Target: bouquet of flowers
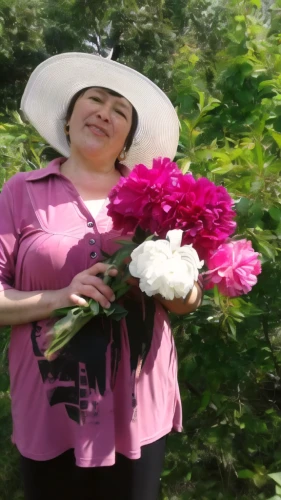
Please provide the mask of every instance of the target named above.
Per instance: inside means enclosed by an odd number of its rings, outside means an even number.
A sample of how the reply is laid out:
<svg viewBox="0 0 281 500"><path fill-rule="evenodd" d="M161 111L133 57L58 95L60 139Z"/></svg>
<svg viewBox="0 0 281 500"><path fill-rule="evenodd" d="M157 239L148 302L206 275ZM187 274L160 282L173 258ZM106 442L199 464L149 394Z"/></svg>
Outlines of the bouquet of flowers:
<svg viewBox="0 0 281 500"><path fill-rule="evenodd" d="M126 315L126 310L118 303L118 299L127 292L130 287L127 283L128 276L139 278L139 288L149 296L159 294L166 299L183 298L191 291L199 275L199 271L205 263L206 270L202 275L206 290L216 286L221 294L233 297L248 293L257 281L257 275L261 272L260 255L253 250L250 240L230 240L236 229L234 202L224 187L216 185L206 178L202 177L197 180L189 173L184 175L176 164L165 158L154 159L151 170L141 164L136 166L127 177L121 177L119 182L112 190L109 196L108 215L112 217L114 229L122 231L123 235L133 233L132 241L120 241L121 248L104 261L119 270L117 277L104 276L104 280L113 290L117 300L106 310L93 300L89 300L87 307L75 306L58 310L54 313L64 317L56 322L49 334L51 340L45 355L49 360L59 350L95 315L104 314L115 320L119 320Z"/></svg>

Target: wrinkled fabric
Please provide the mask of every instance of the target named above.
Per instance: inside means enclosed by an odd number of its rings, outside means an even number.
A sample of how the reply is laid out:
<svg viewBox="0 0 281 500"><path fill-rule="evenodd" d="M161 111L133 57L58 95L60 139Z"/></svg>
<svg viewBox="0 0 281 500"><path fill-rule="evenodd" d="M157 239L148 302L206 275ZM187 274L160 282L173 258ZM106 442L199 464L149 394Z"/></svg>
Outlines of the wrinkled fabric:
<svg viewBox="0 0 281 500"><path fill-rule="evenodd" d="M180 431L182 426L181 407L177 378L177 356L167 314L158 301L143 308L143 297L140 293L139 301L131 305L132 309L138 305L135 315L131 312L128 324L123 319L120 325L104 324L105 320L97 319L83 329L57 359L49 363L43 356L46 340L45 335L54 318L12 327L9 353L13 426L13 441L23 456L39 461L53 458L73 447L77 465L85 467L111 465L115 463L115 451L133 459L140 458L140 446L155 441L172 430ZM60 165L65 159L56 159L44 169L25 173L18 173L6 183L0 196L0 288L2 292L10 288L25 291L55 290L68 286L75 275L103 259L103 252L111 254L117 249L121 231L114 230L105 205L94 219L72 183L60 173ZM138 345L140 350L145 346L142 369L139 369L138 354L135 350ZM139 325L143 321L144 329L136 328L136 340L132 335L135 320ZM125 168L119 167L122 175L127 176ZM151 311L146 317L142 316L145 310ZM150 339L145 336L151 330ZM149 323L152 313L154 320Z"/></svg>

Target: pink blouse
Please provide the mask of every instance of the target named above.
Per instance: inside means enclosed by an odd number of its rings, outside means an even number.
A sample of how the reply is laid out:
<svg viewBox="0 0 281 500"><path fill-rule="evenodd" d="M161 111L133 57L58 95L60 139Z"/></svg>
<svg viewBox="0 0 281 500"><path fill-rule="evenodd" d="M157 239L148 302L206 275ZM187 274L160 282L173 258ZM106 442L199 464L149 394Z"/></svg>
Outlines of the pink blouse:
<svg viewBox="0 0 281 500"><path fill-rule="evenodd" d="M140 446L153 442L172 430L181 431L181 406L177 377L177 356L167 314L159 303L147 298L145 316L138 302L127 303L129 313L126 319L119 322L96 318L80 331L55 360L48 362L43 355L46 344L45 334L53 320L44 320L12 327L9 354L13 426L13 441L22 455L35 460L48 460L74 447L77 466L88 467L113 465L116 451L132 459L140 458ZM94 219L71 182L60 173L60 166L64 159L55 159L45 169L24 173L18 173L6 183L0 196L0 291L12 288L23 291L55 290L68 286L75 275L103 259L102 251L110 254L118 248L116 241L121 233L112 229L112 220L107 214L106 204ZM141 371L135 369L142 364ZM127 175L124 168L121 175Z"/></svg>

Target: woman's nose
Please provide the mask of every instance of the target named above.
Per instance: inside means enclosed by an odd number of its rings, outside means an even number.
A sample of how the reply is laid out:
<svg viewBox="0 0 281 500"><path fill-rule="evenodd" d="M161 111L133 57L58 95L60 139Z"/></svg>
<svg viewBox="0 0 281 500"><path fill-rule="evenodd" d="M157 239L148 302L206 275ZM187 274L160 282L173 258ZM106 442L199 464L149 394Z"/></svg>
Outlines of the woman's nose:
<svg viewBox="0 0 281 500"><path fill-rule="evenodd" d="M97 112L97 116L102 120L108 122L110 121L110 107L106 105L102 105Z"/></svg>

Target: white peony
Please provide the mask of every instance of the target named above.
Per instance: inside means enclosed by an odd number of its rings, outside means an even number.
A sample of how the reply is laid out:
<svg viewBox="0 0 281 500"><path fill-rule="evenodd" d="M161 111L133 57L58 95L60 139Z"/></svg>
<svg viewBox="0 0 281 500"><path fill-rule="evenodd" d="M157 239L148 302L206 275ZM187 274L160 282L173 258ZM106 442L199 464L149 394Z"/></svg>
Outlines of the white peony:
<svg viewBox="0 0 281 500"><path fill-rule="evenodd" d="M175 298L184 298L192 290L194 283L198 278L198 270L202 267L204 262L199 260L196 250L190 245L180 246L181 244L183 231L177 229L167 232L167 240L146 241L136 248L131 255L131 261L129 268L131 275L140 279L139 285L141 290L149 296L160 294L167 300L172 300Z"/></svg>

